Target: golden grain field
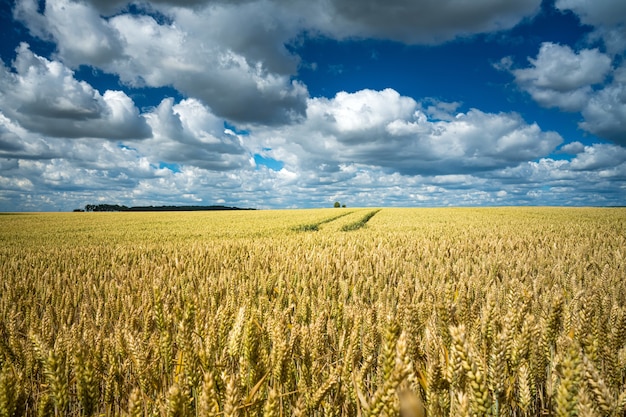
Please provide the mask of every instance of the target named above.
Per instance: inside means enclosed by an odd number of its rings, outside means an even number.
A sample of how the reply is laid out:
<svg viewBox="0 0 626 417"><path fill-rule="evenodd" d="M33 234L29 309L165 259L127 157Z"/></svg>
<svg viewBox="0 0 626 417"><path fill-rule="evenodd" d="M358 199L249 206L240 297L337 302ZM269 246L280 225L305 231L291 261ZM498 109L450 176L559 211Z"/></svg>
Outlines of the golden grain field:
<svg viewBox="0 0 626 417"><path fill-rule="evenodd" d="M57 213L0 215L0 415L59 416L408 416L624 416L626 412L626 209L565 208L341 209L164 213Z"/></svg>

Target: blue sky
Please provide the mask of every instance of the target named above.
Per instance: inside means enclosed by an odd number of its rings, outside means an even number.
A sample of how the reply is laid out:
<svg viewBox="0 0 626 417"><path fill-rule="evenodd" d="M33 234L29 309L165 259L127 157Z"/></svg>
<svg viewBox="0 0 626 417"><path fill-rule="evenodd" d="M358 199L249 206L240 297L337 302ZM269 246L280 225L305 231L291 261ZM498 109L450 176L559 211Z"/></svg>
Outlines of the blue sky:
<svg viewBox="0 0 626 417"><path fill-rule="evenodd" d="M620 0L472 0L387 0L239 0L158 0L129 2L125 0L5 0L0 3L0 171L0 211L64 211L99 203L134 205L229 205L260 208L329 207L336 201L355 206L626 205L626 3Z"/></svg>

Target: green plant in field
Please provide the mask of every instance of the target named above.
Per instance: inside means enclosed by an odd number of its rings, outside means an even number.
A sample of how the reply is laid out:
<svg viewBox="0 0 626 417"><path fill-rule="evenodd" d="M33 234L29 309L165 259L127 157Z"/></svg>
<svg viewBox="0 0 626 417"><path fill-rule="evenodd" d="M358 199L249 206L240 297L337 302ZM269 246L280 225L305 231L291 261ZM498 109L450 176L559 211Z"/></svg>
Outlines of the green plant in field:
<svg viewBox="0 0 626 417"><path fill-rule="evenodd" d="M318 231L320 226L327 223L330 223L338 219L348 215L353 212L345 212L345 213L327 218L314 223L303 224L296 227L292 230L304 232L309 231Z"/></svg>
<svg viewBox="0 0 626 417"><path fill-rule="evenodd" d="M367 214L357 221L353 223L348 224L342 227L341 231L351 231L359 229L365 226L368 221L381 210L379 209L368 212Z"/></svg>

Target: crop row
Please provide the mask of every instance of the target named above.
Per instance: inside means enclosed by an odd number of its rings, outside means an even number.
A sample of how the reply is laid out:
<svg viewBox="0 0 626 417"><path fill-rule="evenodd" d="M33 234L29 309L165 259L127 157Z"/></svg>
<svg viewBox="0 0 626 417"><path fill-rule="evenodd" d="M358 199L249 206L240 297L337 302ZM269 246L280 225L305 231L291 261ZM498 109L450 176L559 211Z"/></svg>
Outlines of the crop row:
<svg viewBox="0 0 626 417"><path fill-rule="evenodd" d="M346 225L342 227L341 231L352 231L357 230L365 226L368 221L381 210L377 209L369 212L360 219L355 222Z"/></svg>
<svg viewBox="0 0 626 417"><path fill-rule="evenodd" d="M314 223L310 223L299 225L293 229L296 231L318 231L320 226L324 224L330 223L336 220L348 215L352 213L352 211L347 211L338 215L332 216L321 220Z"/></svg>

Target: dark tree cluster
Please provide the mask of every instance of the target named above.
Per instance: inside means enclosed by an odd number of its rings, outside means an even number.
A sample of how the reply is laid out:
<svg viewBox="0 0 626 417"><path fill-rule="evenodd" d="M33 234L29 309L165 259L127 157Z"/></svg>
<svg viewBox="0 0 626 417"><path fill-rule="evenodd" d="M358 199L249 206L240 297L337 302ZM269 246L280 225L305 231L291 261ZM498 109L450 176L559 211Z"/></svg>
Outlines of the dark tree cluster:
<svg viewBox="0 0 626 417"><path fill-rule="evenodd" d="M253 209L223 206L139 206L129 207L124 205L112 204L87 204L83 210L79 209L73 211L100 212L147 212L170 211L206 211L229 210L255 210Z"/></svg>
<svg viewBox="0 0 626 417"><path fill-rule="evenodd" d="M84 207L86 212L111 212L128 211L131 209L128 207L123 205L101 204L96 205L94 204L88 204Z"/></svg>

